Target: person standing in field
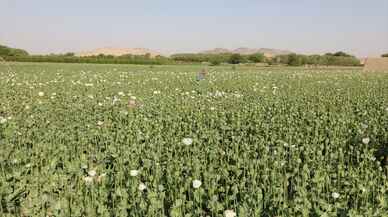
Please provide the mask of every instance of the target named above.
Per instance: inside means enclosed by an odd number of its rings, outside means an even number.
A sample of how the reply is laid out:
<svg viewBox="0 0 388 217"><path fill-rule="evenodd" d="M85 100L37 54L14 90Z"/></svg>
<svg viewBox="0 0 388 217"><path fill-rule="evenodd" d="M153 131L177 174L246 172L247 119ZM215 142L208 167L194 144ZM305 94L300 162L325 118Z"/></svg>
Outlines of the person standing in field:
<svg viewBox="0 0 388 217"><path fill-rule="evenodd" d="M205 68L201 70L197 75L196 80L199 81L204 80L207 74L208 74L207 69L206 70Z"/></svg>
<svg viewBox="0 0 388 217"><path fill-rule="evenodd" d="M196 80L197 85L196 89L197 93L201 94L204 93L205 90L207 85L206 84L207 82L202 81L205 80L206 77L208 73L206 68L204 68L199 72L197 73Z"/></svg>

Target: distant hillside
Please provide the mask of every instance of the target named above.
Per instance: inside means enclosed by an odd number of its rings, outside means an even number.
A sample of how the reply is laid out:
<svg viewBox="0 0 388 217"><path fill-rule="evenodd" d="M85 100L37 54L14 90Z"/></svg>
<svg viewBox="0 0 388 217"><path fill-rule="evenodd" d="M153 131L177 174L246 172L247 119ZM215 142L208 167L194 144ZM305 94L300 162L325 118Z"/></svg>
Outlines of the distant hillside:
<svg viewBox="0 0 388 217"><path fill-rule="evenodd" d="M216 48L214 49L201 52L199 53L210 54L230 53L238 53L243 55L247 55L257 53L262 53L267 57L272 57L277 55L281 55L293 53L291 51L285 50L274 49L264 48L257 49L247 48L239 48L232 50L230 50L222 48Z"/></svg>
<svg viewBox="0 0 388 217"><path fill-rule="evenodd" d="M145 55L148 53L153 57L160 55L162 55L160 53L149 49L143 48L114 48L108 47L106 48L100 48L90 51L81 52L76 54L76 56L82 57L89 56L96 56L100 54L118 56L120 56L128 54L135 55Z"/></svg>
<svg viewBox="0 0 388 217"><path fill-rule="evenodd" d="M210 54L215 54L228 53L232 53L232 51L227 49L221 48L216 48L212 50L209 50L201 52L199 53Z"/></svg>

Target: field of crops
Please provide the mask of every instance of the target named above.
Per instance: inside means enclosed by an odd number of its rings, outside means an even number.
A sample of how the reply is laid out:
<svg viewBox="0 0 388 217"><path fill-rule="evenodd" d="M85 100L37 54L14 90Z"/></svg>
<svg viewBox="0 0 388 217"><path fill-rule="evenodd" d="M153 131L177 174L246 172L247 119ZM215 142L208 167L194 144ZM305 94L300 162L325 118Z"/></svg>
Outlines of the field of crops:
<svg viewBox="0 0 388 217"><path fill-rule="evenodd" d="M230 217L346 216L351 217L388 216L388 168L386 159L388 146L388 74L380 73L365 74L359 69L245 68L218 67L210 68L206 80L196 81L196 75L201 66L150 66L62 64L23 64L0 65L0 216L66 216L113 216Z"/></svg>

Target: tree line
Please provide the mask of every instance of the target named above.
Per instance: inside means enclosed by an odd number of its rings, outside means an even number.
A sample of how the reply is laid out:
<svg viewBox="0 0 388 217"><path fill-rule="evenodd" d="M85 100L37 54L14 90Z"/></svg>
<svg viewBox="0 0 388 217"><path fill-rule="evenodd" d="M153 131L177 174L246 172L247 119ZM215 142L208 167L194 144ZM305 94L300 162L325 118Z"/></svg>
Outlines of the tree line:
<svg viewBox="0 0 388 217"><path fill-rule="evenodd" d="M283 64L291 66L313 65L336 66L360 66L361 64L359 59L353 56L340 51L335 53L327 53L323 55L305 55L295 54L281 55L277 56L273 59L271 61L276 64L277 63Z"/></svg>
<svg viewBox="0 0 388 217"><path fill-rule="evenodd" d="M25 50L12 48L5 46L0 45L0 57L7 61L24 62L42 62L65 63L85 63L108 64L135 64L152 65L173 64L172 60L169 58L161 56L157 56L152 59L150 54L140 55L129 55L131 54L121 56L105 55L102 54L94 56L87 56L83 57L77 56L73 53L58 54L40 55L31 55L27 52Z"/></svg>
<svg viewBox="0 0 388 217"><path fill-rule="evenodd" d="M243 63L247 63L251 62L256 63L265 62L266 58L263 53L258 53L247 55L234 54L230 53L210 54L201 54L188 53L184 54L175 54L170 57L170 58L176 62L189 63L201 63L206 62L211 64L212 65L218 65L222 63L238 64Z"/></svg>
<svg viewBox="0 0 388 217"><path fill-rule="evenodd" d="M239 64L242 63L266 63L270 65L287 65L291 66L314 65L339 66L360 66L360 61L356 57L341 51L334 53L329 53L322 55L304 55L292 53L293 54L280 55L273 57L267 57L261 53L246 55L226 53L220 54L180 54L172 55L171 57L174 61L181 62L208 62L213 65L217 65L221 63Z"/></svg>
<svg viewBox="0 0 388 217"><path fill-rule="evenodd" d="M152 65L175 64L191 64L208 63L212 65L219 65L223 63L233 64L256 63L264 63L270 65L283 65L294 66L313 65L336 66L360 66L360 61L354 56L341 51L334 53L327 53L323 55L306 55L291 53L293 54L279 55L272 57L267 57L261 53L256 53L247 55L243 55L234 53L207 54L199 53L191 53L175 54L169 57L159 56L152 58L150 54L142 55L124 55L120 56L106 55L101 54L96 56L79 57L72 53L59 54L41 55L31 55L24 50L0 45L0 57L8 61L29 62L47 62L70 63L89 63L112 64L139 64ZM381 55L387 57L388 54Z"/></svg>
<svg viewBox="0 0 388 217"><path fill-rule="evenodd" d="M103 55L79 57L77 56L71 56L67 54L61 54L57 55L39 55L17 56L13 56L3 57L6 61L25 62L41 62L64 63L83 63L106 64L128 64L151 65L156 65L173 64L173 62L168 58L160 56L153 58L148 57L148 55L127 55L119 56Z"/></svg>
<svg viewBox="0 0 388 217"><path fill-rule="evenodd" d="M14 57L23 56L27 56L29 55L27 51L21 49L11 48L6 46L0 45L0 56L3 57Z"/></svg>

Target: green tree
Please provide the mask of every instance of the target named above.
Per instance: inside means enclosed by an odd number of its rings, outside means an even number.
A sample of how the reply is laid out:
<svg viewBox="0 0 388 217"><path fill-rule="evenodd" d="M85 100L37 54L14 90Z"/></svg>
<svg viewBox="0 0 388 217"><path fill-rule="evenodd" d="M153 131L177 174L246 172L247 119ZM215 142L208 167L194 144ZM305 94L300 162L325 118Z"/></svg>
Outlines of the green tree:
<svg viewBox="0 0 388 217"><path fill-rule="evenodd" d="M352 56L344 52L340 51L337 52L332 55L335 56L339 56L346 57L350 57Z"/></svg>
<svg viewBox="0 0 388 217"><path fill-rule="evenodd" d="M233 64L238 64L243 62L243 57L239 54L234 54L232 55L231 55L228 61L228 63Z"/></svg>
<svg viewBox="0 0 388 217"><path fill-rule="evenodd" d="M294 54L289 54L288 57L288 65L293 66L299 66L303 64L302 61L302 57L300 55Z"/></svg>
<svg viewBox="0 0 388 217"><path fill-rule="evenodd" d="M210 61L211 66L217 66L221 64L221 61L219 59L215 58Z"/></svg>
<svg viewBox="0 0 388 217"><path fill-rule="evenodd" d="M20 49L11 48L6 46L0 45L0 56L28 56L28 52L24 50Z"/></svg>
<svg viewBox="0 0 388 217"><path fill-rule="evenodd" d="M265 61L265 57L264 54L260 53L254 53L256 54L252 54L248 56L248 60L250 60L252 62L256 63L263 62Z"/></svg>

